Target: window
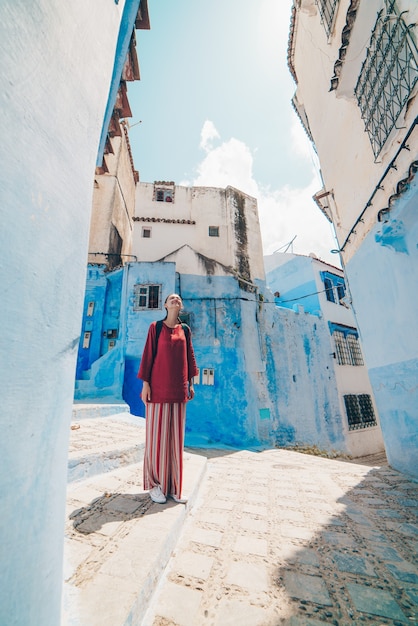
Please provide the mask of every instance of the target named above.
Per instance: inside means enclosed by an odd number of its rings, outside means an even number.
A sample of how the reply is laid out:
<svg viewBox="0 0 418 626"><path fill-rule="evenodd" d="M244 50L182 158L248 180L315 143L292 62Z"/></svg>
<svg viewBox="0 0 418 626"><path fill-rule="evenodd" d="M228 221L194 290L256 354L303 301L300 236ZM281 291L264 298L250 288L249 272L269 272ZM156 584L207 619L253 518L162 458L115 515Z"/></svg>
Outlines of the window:
<svg viewBox="0 0 418 626"><path fill-rule="evenodd" d="M174 182L160 181L156 181L154 184L154 194L153 199L158 202L167 202L171 203L174 202L175 190L175 186Z"/></svg>
<svg viewBox="0 0 418 626"><path fill-rule="evenodd" d="M330 279L326 278L325 277L324 283L325 291L327 300L335 303L335 298L334 294L333 285Z"/></svg>
<svg viewBox="0 0 418 626"><path fill-rule="evenodd" d="M339 304L345 304L341 301L345 298L346 292L344 278L340 276L333 274L329 272L321 272L321 277L324 283L325 292L327 300L334 303Z"/></svg>
<svg viewBox="0 0 418 626"><path fill-rule="evenodd" d="M151 228L147 227L143 227L142 230L142 237L145 238L151 238Z"/></svg>
<svg viewBox="0 0 418 626"><path fill-rule="evenodd" d="M329 37L331 33L334 19L337 9L340 0L315 0L316 5L317 4L321 18L321 22L323 23L327 36Z"/></svg>
<svg viewBox="0 0 418 626"><path fill-rule="evenodd" d="M390 133L394 127L404 107L409 99L418 80L418 50L412 35L412 29L405 22L395 0L385 0L385 8L379 12L372 34L367 52L355 90L357 100L372 147L375 158L379 155Z"/></svg>
<svg viewBox="0 0 418 626"><path fill-rule="evenodd" d="M331 330L335 346L335 354L339 365L345 365L362 366L364 363L357 331L351 328L338 325L338 326L331 324Z"/></svg>
<svg viewBox="0 0 418 626"><path fill-rule="evenodd" d="M134 300L133 307L134 311L137 311L151 309L161 309L161 285L138 285L134 285Z"/></svg>
<svg viewBox="0 0 418 626"><path fill-rule="evenodd" d="M156 191L156 201L161 202L172 202L173 200L173 195L171 191L172 190L164 190L160 189Z"/></svg>
<svg viewBox="0 0 418 626"><path fill-rule="evenodd" d="M372 403L371 396L367 394L363 394L359 395L345 395L344 398L345 406L348 420L349 430L356 430L371 427L377 425Z"/></svg>
<svg viewBox="0 0 418 626"><path fill-rule="evenodd" d="M219 237L219 226L209 226L209 237Z"/></svg>

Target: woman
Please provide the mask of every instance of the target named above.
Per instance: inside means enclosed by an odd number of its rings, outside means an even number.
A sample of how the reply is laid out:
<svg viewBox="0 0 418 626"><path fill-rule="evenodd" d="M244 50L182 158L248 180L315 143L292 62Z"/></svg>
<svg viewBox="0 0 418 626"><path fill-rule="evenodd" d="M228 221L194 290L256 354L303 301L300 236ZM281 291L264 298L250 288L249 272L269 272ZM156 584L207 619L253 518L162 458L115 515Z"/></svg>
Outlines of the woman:
<svg viewBox="0 0 418 626"><path fill-rule="evenodd" d="M150 496L153 501L159 503L166 502L167 494L177 502L186 502L181 499L183 471L183 456L186 406L186 402L194 397L193 377L198 374L189 328L180 322L179 313L182 308L182 300L178 294L173 293L167 297L164 304L167 312L164 321L151 323L142 356L138 377L143 380L141 397L146 406L146 434L144 464L144 488L150 491Z"/></svg>

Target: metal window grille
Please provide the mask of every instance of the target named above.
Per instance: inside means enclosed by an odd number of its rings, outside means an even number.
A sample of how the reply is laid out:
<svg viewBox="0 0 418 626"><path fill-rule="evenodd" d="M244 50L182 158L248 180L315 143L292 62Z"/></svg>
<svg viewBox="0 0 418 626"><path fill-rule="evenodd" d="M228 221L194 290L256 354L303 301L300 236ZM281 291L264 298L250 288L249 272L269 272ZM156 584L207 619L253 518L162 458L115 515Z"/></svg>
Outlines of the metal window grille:
<svg viewBox="0 0 418 626"><path fill-rule="evenodd" d="M161 300L160 296L161 292L161 285L134 285L134 296L133 309L136 311L148 309L156 309L161 308Z"/></svg>
<svg viewBox="0 0 418 626"><path fill-rule="evenodd" d="M321 23L323 23L327 36L329 37L331 33L335 14L340 0L315 0L315 2L318 7L321 18Z"/></svg>
<svg viewBox="0 0 418 626"><path fill-rule="evenodd" d="M352 334L348 334L346 337L347 344L350 352L352 365L359 366L363 366L364 362L358 337Z"/></svg>
<svg viewBox="0 0 418 626"><path fill-rule="evenodd" d="M344 332L340 331L334 331L333 336L334 337L335 347L338 364L343 365L351 365L351 356Z"/></svg>
<svg viewBox="0 0 418 626"><path fill-rule="evenodd" d="M351 394L343 396L348 420L349 430L363 429L369 427L377 425L372 403L370 395L366 394L356 395Z"/></svg>
<svg viewBox="0 0 418 626"><path fill-rule="evenodd" d="M364 363L359 341L357 336L351 333L348 334L343 331L336 330L333 334L338 365L345 365L362 366Z"/></svg>
<svg viewBox="0 0 418 626"><path fill-rule="evenodd" d="M394 127L418 80L418 49L410 31L414 27L406 24L396 5L396 0L386 0L386 9L380 12L374 27L366 57L355 89L355 93L375 157L379 155L389 135Z"/></svg>

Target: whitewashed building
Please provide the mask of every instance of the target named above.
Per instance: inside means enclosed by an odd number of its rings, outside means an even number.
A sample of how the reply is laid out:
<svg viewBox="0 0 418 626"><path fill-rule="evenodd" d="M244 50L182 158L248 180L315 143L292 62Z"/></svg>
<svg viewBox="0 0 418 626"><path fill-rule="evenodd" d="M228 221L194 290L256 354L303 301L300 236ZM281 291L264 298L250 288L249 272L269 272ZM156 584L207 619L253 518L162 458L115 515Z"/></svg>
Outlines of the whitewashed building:
<svg viewBox="0 0 418 626"><path fill-rule="evenodd" d="M330 384L335 384L338 393L343 429L347 443L347 449L352 456L359 457L384 451L384 447L377 411L354 316L347 296L344 275L342 270L323 261L312 255L306 256L289 253L275 253L264 258L267 284L274 294L277 306L295 310L301 309L320 318L329 333L327 343L332 360L333 368Z"/></svg>
<svg viewBox="0 0 418 626"><path fill-rule="evenodd" d="M2 126L2 166L0 170L1 216L0 244L2 257L1 278L3 293L0 317L5 339L0 364L2 387L1 415L2 451L0 458L0 491L1 497L0 624L25 626L57 626L60 622L65 510L70 425L73 405L74 373L82 313L95 166L101 164L109 126L134 28L143 26L147 11L147 0L124 0L93 3L78 0L68 3L46 0L27 2L5 0L0 3L1 96L0 107Z"/></svg>
<svg viewBox="0 0 418 626"><path fill-rule="evenodd" d="M294 0L288 50L289 67L296 83L293 104L319 156L324 187L315 194L316 203L334 225L357 324L380 418L388 460L394 468L418 476L418 340L416 283L418 276L418 214L416 209L418 202L418 60L417 37L418 3L414 0Z"/></svg>
<svg viewBox="0 0 418 626"><path fill-rule="evenodd" d="M244 281L264 280L265 276L262 254L262 244L256 199L232 187L224 189L209 187L189 187L177 186L172 182L158 181L154 183L140 183L137 187L135 225L133 241L133 252L139 261L158 261L184 246L191 247L206 258L216 260L218 272L221 266L225 266L228 271Z"/></svg>

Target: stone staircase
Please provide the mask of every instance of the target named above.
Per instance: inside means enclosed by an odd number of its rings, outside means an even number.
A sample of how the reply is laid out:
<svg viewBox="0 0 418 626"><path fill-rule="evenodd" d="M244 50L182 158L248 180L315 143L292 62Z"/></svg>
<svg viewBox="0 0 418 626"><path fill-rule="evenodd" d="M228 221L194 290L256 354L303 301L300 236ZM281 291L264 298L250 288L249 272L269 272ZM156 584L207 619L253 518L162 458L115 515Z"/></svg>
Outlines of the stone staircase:
<svg viewBox="0 0 418 626"><path fill-rule="evenodd" d="M127 405L110 405L74 404L70 441L64 557L64 576L62 626L126 626L140 625L162 573L174 548L187 515L196 499L199 485L205 472L207 458L186 451L184 455L184 495L189 498L186 505L169 500L163 505L152 503L142 484L142 465L145 437L145 421L130 414Z"/></svg>

